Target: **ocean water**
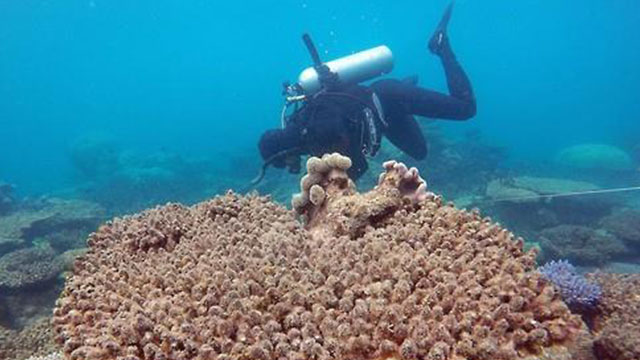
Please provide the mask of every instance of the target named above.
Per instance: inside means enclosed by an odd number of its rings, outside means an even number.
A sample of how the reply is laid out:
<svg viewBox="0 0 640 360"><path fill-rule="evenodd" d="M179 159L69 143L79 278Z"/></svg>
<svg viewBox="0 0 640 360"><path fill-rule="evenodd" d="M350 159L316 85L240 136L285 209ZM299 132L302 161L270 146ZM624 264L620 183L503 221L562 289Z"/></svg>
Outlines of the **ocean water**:
<svg viewBox="0 0 640 360"><path fill-rule="evenodd" d="M4 180L16 184L23 194L46 193L74 184L67 151L70 143L91 132L114 138L121 147L146 152L168 149L183 154L219 156L224 163L224 153L256 154L256 139L265 128L278 127L282 80L292 80L311 62L299 37L304 31L312 34L326 60L385 43L393 50L397 65L391 76L420 75L422 86L446 90L440 63L425 50L425 44L447 3L443 1L392 3L381 1L355 2L307 1L251 2L178 1L66 1L5 1L1 4L0 39L3 47L0 65L0 121L2 132L0 174ZM640 25L637 1L625 0L613 2L589 1L585 2L521 1L517 3L458 1L449 32L455 52L469 74L477 94L479 114L469 123L442 124L456 130L480 129L495 142L507 146L514 157L543 161L566 145L586 142L633 143L638 132L640 72L640 48L636 38Z"/></svg>
<svg viewBox="0 0 640 360"><path fill-rule="evenodd" d="M294 79L311 61L300 36L310 33L325 61L383 44L392 48L396 65L389 77L419 76L421 86L446 92L446 83L440 62L425 47L448 1L424 1L254 1L0 0L0 184L12 184L0 192L0 236L20 240L14 245L0 248L0 256L22 249L42 247L56 255L82 247L84 237L104 220L171 201L194 203L224 192L228 187L244 193L262 163L256 145L263 131L280 126L281 82ZM358 185L364 189L372 186L380 162L393 156L419 167L432 189L460 206L476 207L500 221L533 246L542 247L544 261L567 258L585 271L596 269L640 273L640 241L628 233L640 234L640 192L633 188L640 186L640 4L637 0L595 1L541 1L457 0L448 32L454 51L471 80L478 103L477 116L463 123L419 118L431 147L427 161L413 162L387 144ZM41 224L28 233L10 233L2 218L18 217L53 208L56 201L86 201L56 224L70 227L65 234ZM41 301L27 310L18 306L0 307L0 325L18 329L50 311L57 292L45 285ZM300 177L270 168L257 190L287 204ZM579 230L591 239L580 246L560 242ZM521 203L508 200L513 196L547 196L547 202ZM611 240L627 250L607 248ZM594 259L586 250L608 254ZM572 232L561 226L580 227ZM20 295L8 295L15 303Z"/></svg>

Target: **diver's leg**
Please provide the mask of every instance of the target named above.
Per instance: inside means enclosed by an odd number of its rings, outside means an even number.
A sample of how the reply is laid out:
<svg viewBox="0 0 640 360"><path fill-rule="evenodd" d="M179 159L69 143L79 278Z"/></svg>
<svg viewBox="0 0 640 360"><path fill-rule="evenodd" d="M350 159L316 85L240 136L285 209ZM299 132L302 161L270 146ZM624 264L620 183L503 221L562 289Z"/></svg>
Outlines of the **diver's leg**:
<svg viewBox="0 0 640 360"><path fill-rule="evenodd" d="M421 88L410 82L388 81L381 81L373 86L381 98L386 98L392 101L401 101L408 112L415 115L444 119L465 120L476 115L476 104L471 83L451 48L447 33L447 27L451 14L453 2L447 7L441 20L429 41L428 46L430 51L440 57L445 73L449 91L449 95Z"/></svg>
<svg viewBox="0 0 640 360"><path fill-rule="evenodd" d="M444 69L450 95L460 100L474 105L475 109L475 99L470 81L463 68L457 60L455 55L452 50L447 37L445 34L440 50L437 54L440 58Z"/></svg>
<svg viewBox="0 0 640 360"><path fill-rule="evenodd" d="M389 126L385 129L384 133L391 143L411 157L417 160L421 160L427 157L427 147L424 135L413 115L404 115L392 116L388 119Z"/></svg>
<svg viewBox="0 0 640 360"><path fill-rule="evenodd" d="M476 107L474 99L463 99L450 95L419 87L407 82L403 82L392 79L385 79L373 83L371 87L379 97L382 103L386 113L388 108L399 107L404 114L409 114L440 119L463 120L469 119L475 115Z"/></svg>

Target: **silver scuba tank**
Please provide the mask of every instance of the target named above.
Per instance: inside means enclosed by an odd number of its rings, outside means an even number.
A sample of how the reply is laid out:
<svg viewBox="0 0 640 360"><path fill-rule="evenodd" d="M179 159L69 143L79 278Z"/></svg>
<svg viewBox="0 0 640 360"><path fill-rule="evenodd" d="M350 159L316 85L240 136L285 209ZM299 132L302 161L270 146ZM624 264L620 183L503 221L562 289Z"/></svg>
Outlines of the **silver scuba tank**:
<svg viewBox="0 0 640 360"><path fill-rule="evenodd" d="M393 68L393 56L391 50L386 46L379 46L374 48L366 50L325 63L332 72L337 74L340 83L357 83L371 79L390 72ZM314 67L308 67L300 73L297 84L302 90L305 95L312 95L321 89L321 85L319 79L318 74Z"/></svg>

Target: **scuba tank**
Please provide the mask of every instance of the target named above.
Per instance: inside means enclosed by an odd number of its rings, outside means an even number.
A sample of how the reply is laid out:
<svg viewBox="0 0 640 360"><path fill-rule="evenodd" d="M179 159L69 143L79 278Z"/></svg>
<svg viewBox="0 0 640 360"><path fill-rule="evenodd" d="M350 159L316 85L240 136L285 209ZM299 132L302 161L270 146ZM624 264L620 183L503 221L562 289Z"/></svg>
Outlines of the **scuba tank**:
<svg viewBox="0 0 640 360"><path fill-rule="evenodd" d="M336 74L340 83L347 84L347 83L354 84L374 78L392 71L394 65L392 52L388 47L383 45L356 53L325 63L331 73ZM299 74L297 84L305 95L311 95L321 90L322 86L316 67L308 67Z"/></svg>
<svg viewBox="0 0 640 360"><path fill-rule="evenodd" d="M316 48L308 34L304 34L302 38L313 61L313 66L307 68L301 72L296 83L284 82L282 94L286 99L281 112L281 128L285 129L295 117L303 108L324 98L347 98L361 105L363 113L358 124L361 150L365 155L374 156L380 147L382 135L377 127L377 123L388 128L381 104L376 94L372 93L370 99L364 99L340 91L340 85L346 85L357 84L391 72L394 66L392 51L386 46L380 46L353 54L325 63L321 60ZM298 147L280 152L265 161L259 174L253 182L258 183L264 175L266 168L278 158L299 156L302 150Z"/></svg>
<svg viewBox="0 0 640 360"><path fill-rule="evenodd" d="M296 83L292 84L285 82L283 86L283 93L287 98L287 102L296 102L312 96L327 87L326 79L342 84L356 84L391 72L394 65L392 52L388 47L383 45L366 50L324 63L320 58L316 48L308 34L304 34L303 39L314 65L305 69L300 74Z"/></svg>
<svg viewBox="0 0 640 360"><path fill-rule="evenodd" d="M281 126L283 130L290 124L292 118L302 110L303 106L315 102L320 98L346 98L361 104L363 113L358 124L361 150L365 155L374 156L380 147L382 135L375 124L380 123L383 127L387 127L381 103L376 94L372 92L370 101L342 92L333 86L356 84L391 72L394 66L392 51L386 46L380 46L350 55L325 63L321 59L309 35L304 33L303 40L312 59L314 65L300 72L297 83L284 82L282 94L286 99L281 112ZM252 185L259 183L265 175L266 169L277 160L284 158L288 161L293 158L298 158L298 167L295 166L296 162L292 161L287 165L294 170L299 171L299 158L303 151L301 147L296 147L278 152L265 160L257 177L252 181ZM290 112L292 106L294 112Z"/></svg>

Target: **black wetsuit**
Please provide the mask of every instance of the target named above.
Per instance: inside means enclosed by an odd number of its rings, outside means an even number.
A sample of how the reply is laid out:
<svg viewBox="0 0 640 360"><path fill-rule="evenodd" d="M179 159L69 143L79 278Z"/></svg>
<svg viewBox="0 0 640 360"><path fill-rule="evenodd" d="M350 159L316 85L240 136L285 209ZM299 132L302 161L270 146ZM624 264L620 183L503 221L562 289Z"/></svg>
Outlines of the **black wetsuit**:
<svg viewBox="0 0 640 360"><path fill-rule="evenodd" d="M303 153L319 156L332 152L339 152L350 157L353 163L349 176L355 179L362 175L367 169L367 162L362 150L362 131L358 117L362 115L363 104L370 104L371 95L374 91L380 100L384 116L383 121L378 121L376 128L396 146L415 159L424 159L427 153L426 141L414 115L440 119L465 120L475 116L476 104L470 81L451 50L448 48L440 55L446 76L449 91L449 95L416 86L416 81L406 80L386 79L377 81L368 86L356 85L334 91L350 95L346 97L317 97L323 101L311 101L294 114L292 122L285 128L280 141L288 147L299 147ZM275 167L284 167L283 163L275 162Z"/></svg>

